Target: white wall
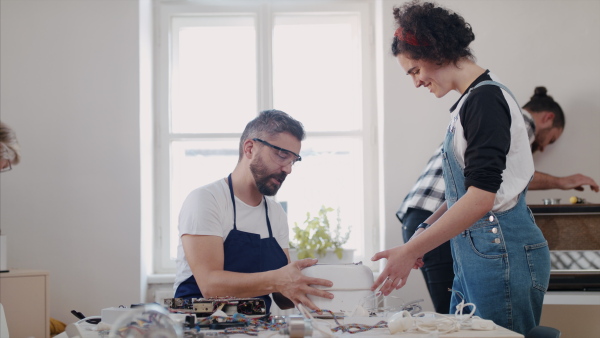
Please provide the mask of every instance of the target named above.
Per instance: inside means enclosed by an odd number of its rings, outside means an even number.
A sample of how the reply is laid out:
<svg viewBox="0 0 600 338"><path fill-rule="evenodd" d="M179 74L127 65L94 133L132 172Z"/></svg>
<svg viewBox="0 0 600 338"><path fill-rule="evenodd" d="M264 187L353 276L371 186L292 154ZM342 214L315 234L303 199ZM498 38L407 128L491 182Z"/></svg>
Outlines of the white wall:
<svg viewBox="0 0 600 338"><path fill-rule="evenodd" d="M87 315L99 315L101 308L141 302L141 298L140 141L139 24L137 0L110 1L96 0L1 0L1 107L1 119L15 129L22 148L22 162L10 172L1 174L1 231L8 236L8 262L10 268L44 269L50 271L50 316L66 322L76 320L69 311L75 309Z"/></svg>
<svg viewBox="0 0 600 338"><path fill-rule="evenodd" d="M23 161L13 171L0 175L1 190L0 211L2 230L9 238L8 260L10 267L50 270L51 316L67 322L74 320L69 310L98 315L101 308L139 302L143 299L144 271L149 262L141 262L141 250L147 251L149 236L141 229L149 220L141 216L141 189L146 199L151 190L140 184L140 171L149 169L140 163L140 153L147 145L140 144L140 124L148 127L148 80L139 71L149 63L144 54L149 43L139 28L149 23L139 13L140 0L0 0L1 25L0 29L1 119L15 128L23 150ZM600 96L595 82L600 76L600 0L553 1L449 0L442 3L459 12L473 25L476 36L473 48L480 64L498 74L524 104L538 85L545 85L567 113L567 128L562 138L536 159L538 170L563 175L579 171L600 180L600 141ZM388 51L393 29L391 7L401 1L377 1L382 7L381 31L384 36L382 57L383 167L385 247L401 244L401 230L394 213L434 149L442 140L448 109L459 96L453 93L442 99L434 99L426 90L414 88ZM408 287L397 294L406 301L427 296L418 273L413 273ZM572 192L529 193L528 200L535 204L546 196L568 198ZM586 192L576 194L600 204L599 195Z"/></svg>

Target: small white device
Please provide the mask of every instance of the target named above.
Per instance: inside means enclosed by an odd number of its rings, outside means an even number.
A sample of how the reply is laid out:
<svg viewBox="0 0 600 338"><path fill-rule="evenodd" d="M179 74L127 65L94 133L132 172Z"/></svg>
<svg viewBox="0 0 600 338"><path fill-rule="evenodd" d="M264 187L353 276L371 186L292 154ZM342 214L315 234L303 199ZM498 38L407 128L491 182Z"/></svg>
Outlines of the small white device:
<svg viewBox="0 0 600 338"><path fill-rule="evenodd" d="M374 292L370 289L374 282L374 278L372 270L360 262L359 263L343 264L318 264L306 268L302 270L302 274L306 276L330 280L334 283L331 288L315 285L313 287L325 290L334 294L334 299L329 299L308 294L308 298L320 309L332 311L336 315L342 315L345 313L351 313L359 306L368 309L373 308L375 301Z"/></svg>
<svg viewBox="0 0 600 338"><path fill-rule="evenodd" d="M492 321L478 318L474 318L471 322L471 327L469 327L473 330L488 331L495 330L496 328L496 324Z"/></svg>
<svg viewBox="0 0 600 338"><path fill-rule="evenodd" d="M104 324L112 325L125 313L132 311L132 308L120 307L111 307L109 308L105 308L101 310L101 322L106 323Z"/></svg>
<svg viewBox="0 0 600 338"><path fill-rule="evenodd" d="M66 327L65 332L69 338L97 338L98 336L97 325L85 322L87 319L98 318L96 317L88 317L77 322L68 324Z"/></svg>

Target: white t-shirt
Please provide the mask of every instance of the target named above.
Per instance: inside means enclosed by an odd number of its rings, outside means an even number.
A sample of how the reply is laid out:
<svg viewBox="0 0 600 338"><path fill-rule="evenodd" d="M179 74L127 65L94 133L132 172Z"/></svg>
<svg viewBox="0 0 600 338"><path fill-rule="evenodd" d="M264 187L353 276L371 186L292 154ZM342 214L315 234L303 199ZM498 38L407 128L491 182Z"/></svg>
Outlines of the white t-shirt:
<svg viewBox="0 0 600 338"><path fill-rule="evenodd" d="M192 274L182 246L181 236L185 234L198 235L209 235L222 237L224 242L233 227L234 217L233 206L228 185L223 178L217 181L194 190L188 195L182 206L179 217L179 241L176 260L177 270L174 287L175 291L181 283L189 278ZM236 226L239 231L258 234L263 238L268 238L269 236L265 213L264 200L257 206L249 206L235 196L236 214ZM289 248L289 232L286 214L281 205L270 197L266 197L271 227L273 235L282 249Z"/></svg>

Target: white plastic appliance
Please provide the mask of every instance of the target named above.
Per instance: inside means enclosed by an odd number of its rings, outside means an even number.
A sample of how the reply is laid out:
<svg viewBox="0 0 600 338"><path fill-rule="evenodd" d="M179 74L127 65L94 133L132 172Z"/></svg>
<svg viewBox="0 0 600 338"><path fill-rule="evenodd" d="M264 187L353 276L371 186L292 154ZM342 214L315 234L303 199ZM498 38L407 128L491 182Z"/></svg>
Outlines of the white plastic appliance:
<svg viewBox="0 0 600 338"><path fill-rule="evenodd" d="M334 298L330 299L309 295L308 298L318 307L323 310L329 310L338 315L349 314L355 311L358 306L368 309L373 308L375 303L374 292L370 289L374 281L373 271L368 267L360 263L342 264L319 264L303 269L302 273L306 276L330 280L334 284L331 288L315 285L313 287L326 290L334 294Z"/></svg>

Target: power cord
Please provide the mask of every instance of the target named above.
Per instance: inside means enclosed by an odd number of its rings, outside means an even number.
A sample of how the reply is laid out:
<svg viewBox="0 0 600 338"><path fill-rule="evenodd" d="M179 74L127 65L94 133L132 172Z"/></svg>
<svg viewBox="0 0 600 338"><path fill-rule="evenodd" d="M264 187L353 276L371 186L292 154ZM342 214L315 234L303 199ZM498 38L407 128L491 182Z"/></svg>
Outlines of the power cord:
<svg viewBox="0 0 600 338"><path fill-rule="evenodd" d="M78 323L85 320L88 323L96 325L101 321L101 317L96 316L92 317L87 317L80 312L76 311L77 310L72 310L71 313L80 320Z"/></svg>

